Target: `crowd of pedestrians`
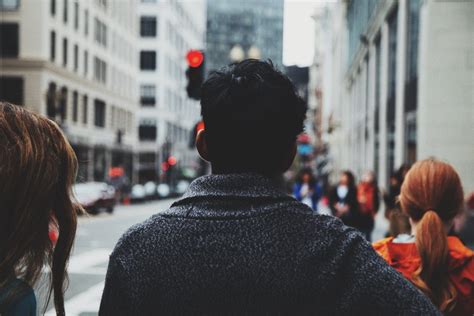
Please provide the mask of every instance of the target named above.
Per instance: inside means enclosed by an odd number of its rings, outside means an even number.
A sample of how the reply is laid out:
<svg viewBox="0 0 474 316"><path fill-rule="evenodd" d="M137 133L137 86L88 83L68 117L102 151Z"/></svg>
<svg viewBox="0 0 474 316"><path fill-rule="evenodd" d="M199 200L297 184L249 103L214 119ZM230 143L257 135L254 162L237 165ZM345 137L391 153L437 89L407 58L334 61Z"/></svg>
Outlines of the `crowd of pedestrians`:
<svg viewBox="0 0 474 316"><path fill-rule="evenodd" d="M238 315L242 314L351 315L472 315L474 311L474 254L456 237L448 235L455 217L463 209L463 192L458 174L449 164L432 159L420 161L393 179L390 189L384 196L388 217L405 216L408 227L393 224L392 236L371 245L369 241L380 199L374 175L367 172L358 185L351 171L343 171L337 184L329 193L329 205L334 216L317 215L313 212L322 193L310 170L303 171L293 193L301 202L284 193L281 176L291 165L296 153L296 139L303 129L306 107L290 80L269 62L246 60L213 73L203 85L201 104L205 128L197 134L196 146L201 157L211 163L212 174L194 180L186 193L167 210L127 230L111 253L99 315ZM14 105L0 103L0 315L35 315L37 307L33 288L47 263L51 272L50 280L57 315L65 315L64 296L67 264L76 231L76 218L81 209L76 207L70 191L76 173L77 161L73 151L57 125L46 118Z"/></svg>

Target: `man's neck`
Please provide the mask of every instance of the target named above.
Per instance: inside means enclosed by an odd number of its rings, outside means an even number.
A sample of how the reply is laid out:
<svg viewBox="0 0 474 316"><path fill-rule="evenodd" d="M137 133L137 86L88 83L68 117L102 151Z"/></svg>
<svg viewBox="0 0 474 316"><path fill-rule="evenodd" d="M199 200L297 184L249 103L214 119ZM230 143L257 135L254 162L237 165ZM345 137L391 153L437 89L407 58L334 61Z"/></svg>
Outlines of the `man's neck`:
<svg viewBox="0 0 474 316"><path fill-rule="evenodd" d="M271 179L273 183L282 189L285 189L285 181L283 175L283 173L277 173L279 172L271 173L261 172L248 170L248 171L241 170L223 169L216 167L212 166L211 169L211 173L217 175L221 175L242 174L258 174L266 177Z"/></svg>

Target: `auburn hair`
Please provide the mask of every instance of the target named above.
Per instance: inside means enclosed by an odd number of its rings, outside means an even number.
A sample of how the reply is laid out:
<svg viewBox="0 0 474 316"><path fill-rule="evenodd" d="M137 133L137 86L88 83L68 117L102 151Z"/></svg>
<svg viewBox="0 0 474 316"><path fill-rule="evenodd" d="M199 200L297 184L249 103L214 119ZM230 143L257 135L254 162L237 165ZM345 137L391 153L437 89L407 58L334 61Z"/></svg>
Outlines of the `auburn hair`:
<svg viewBox="0 0 474 316"><path fill-rule="evenodd" d="M67 276L66 267L75 236L77 221L77 214L83 210L73 202L71 188L76 176L77 160L73 150L56 123L40 115L30 112L22 107L0 102L0 180L0 243L0 289L9 289L0 302L0 313L29 288L23 283L33 286L38 279L46 262L51 270L48 294L48 302L54 289L54 304L58 315L64 315L64 293ZM51 220L57 225L59 236L55 247L49 238L49 224ZM17 278L23 280L18 287L10 288Z"/></svg>
<svg viewBox="0 0 474 316"><path fill-rule="evenodd" d="M425 293L440 310L444 312L452 311L456 303L457 292L454 286L449 280L447 267L448 253L447 226L463 208L463 190L459 176L451 165L434 159L428 159L416 162L408 172L401 188L399 200L402 209L416 224L416 246L421 259L420 267L414 273L412 281L421 291Z"/></svg>

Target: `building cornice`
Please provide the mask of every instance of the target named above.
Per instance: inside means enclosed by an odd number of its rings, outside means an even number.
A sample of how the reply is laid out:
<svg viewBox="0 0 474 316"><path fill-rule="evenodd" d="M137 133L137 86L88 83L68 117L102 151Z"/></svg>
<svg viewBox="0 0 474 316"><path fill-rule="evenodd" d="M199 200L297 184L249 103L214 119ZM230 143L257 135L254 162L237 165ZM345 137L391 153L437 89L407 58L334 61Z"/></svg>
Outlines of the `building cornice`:
<svg viewBox="0 0 474 316"><path fill-rule="evenodd" d="M7 58L0 58L0 65L3 70L12 70L16 71L20 70L25 71L31 70L36 71L46 70L64 78L97 91L101 93L105 93L116 98L117 94L109 88L101 84L85 78L75 73L65 69L64 68L43 59L35 59L23 58L19 59ZM120 97L121 100L130 104L135 104L137 108L139 106L138 101L125 97Z"/></svg>

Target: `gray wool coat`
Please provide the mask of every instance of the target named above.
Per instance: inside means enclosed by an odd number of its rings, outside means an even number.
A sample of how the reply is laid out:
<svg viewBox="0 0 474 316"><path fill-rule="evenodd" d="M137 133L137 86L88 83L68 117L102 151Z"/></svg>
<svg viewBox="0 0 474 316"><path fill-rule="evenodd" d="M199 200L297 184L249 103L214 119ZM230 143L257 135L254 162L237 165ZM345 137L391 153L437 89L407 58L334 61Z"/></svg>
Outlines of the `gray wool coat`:
<svg viewBox="0 0 474 316"><path fill-rule="evenodd" d="M437 315L438 311L424 295L384 262L374 251L369 243L354 229L344 226L341 221L329 216L311 214L311 209L282 192L272 180L263 176L248 174L210 175L194 180L183 197L163 213L156 214L146 221L129 229L122 237L111 255L99 315L255 315L283 314L304 315Z"/></svg>

